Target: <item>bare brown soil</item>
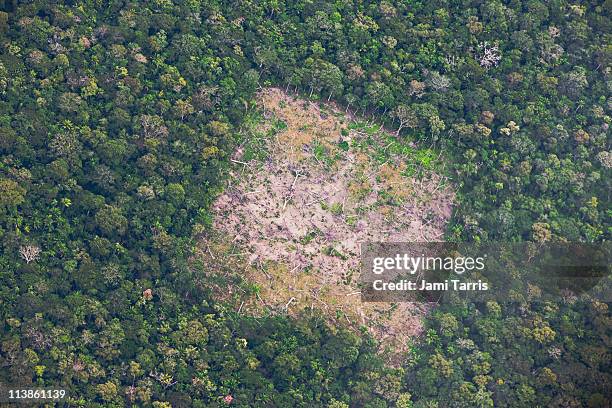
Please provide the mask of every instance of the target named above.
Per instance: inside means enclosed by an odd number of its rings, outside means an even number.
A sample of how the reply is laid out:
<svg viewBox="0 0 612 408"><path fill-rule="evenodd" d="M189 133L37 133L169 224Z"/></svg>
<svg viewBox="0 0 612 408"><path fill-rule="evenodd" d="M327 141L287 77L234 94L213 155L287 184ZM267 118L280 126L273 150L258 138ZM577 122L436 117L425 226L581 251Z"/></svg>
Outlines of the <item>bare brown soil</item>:
<svg viewBox="0 0 612 408"><path fill-rule="evenodd" d="M432 172L419 179L406 176L406 158L389 154L384 164L374 158L377 138L347 127L351 119L329 105L323 107L288 95L278 89L266 89L259 96L259 103L267 119L259 125L261 133L268 131L273 121L283 121L287 127L267 140L265 159L242 160L246 145L237 150L227 190L215 202L215 228L225 236L226 248L239 248L248 264L244 270L249 281L256 283L260 291L256 298L240 304L241 312L260 313L263 309L296 313L306 308L320 308L332 320L345 322L354 327L363 325L385 344L400 348L411 337L421 332L421 318L428 307L421 304L406 303L395 305L380 303L363 303L356 285L359 273L360 243L370 241L400 242L440 240L451 213L454 194L442 176Z"/></svg>

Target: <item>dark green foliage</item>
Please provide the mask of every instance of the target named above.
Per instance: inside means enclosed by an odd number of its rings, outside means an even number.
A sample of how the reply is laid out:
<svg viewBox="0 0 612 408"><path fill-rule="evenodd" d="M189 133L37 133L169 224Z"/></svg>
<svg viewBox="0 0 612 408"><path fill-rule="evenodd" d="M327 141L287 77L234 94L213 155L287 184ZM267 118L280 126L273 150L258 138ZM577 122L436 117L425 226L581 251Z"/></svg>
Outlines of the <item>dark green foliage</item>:
<svg viewBox="0 0 612 408"><path fill-rule="evenodd" d="M429 321L429 328L420 349L414 351L414 359L406 381L411 391L423 400L431 398L456 407L495 406L522 407L527 405L544 406L577 406L597 403L604 407L608 400L604 397L610 384L609 349L601 341L609 329L609 313L607 305L599 302L574 304L542 302L536 304L520 303L501 305L495 302L474 306L456 299L440 305ZM453 396L453 401L444 401L441 395Z"/></svg>
<svg viewBox="0 0 612 408"><path fill-rule="evenodd" d="M446 152L459 193L449 240L604 240L610 237L610 132L611 90L610 1L576 4L563 0L547 2L347 1L55 1L0 1L0 247L0 383L25 386L65 387L76 406L159 406L163 400L175 407L226 407L229 394L235 406L423 407L432 406L609 406L609 311L605 303L522 306L445 304L432 317L429 328L405 369L385 368L370 337L332 328L311 317L294 320L281 317L256 320L234 315L212 300L199 268L187 262L194 234L211 226L209 207L220 187L220 174L236 141L234 137L259 85L274 84L316 99L334 99L362 116L376 114L402 137L412 137ZM482 57L495 46L502 58L488 69Z"/></svg>

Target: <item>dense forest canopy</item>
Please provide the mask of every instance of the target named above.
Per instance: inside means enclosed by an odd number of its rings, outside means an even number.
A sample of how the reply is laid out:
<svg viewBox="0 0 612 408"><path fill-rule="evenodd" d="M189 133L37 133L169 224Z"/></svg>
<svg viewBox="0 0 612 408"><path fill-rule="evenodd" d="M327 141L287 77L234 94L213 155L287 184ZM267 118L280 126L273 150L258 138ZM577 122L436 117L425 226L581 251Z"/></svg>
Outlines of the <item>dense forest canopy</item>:
<svg viewBox="0 0 612 408"><path fill-rule="evenodd" d="M612 82L611 1L335 1L210 1L204 0L78 1L3 1L0 21L0 384L65 388L76 406L274 406L373 407L610 406L610 314L606 302L536 302L537 288L509 304L472 304L458 300L440 306L428 321L429 331L415 343L403 368L386 367L373 340L310 318L295 320L280 316L258 319L239 316L211 298L197 263L188 262L194 236L211 230L210 204L220 191L220 175L236 143L236 135L259 87L271 85L294 90L311 99L334 100L361 115L373 115L399 134L444 151L459 191L448 240L568 241L601 242L610 238Z"/></svg>

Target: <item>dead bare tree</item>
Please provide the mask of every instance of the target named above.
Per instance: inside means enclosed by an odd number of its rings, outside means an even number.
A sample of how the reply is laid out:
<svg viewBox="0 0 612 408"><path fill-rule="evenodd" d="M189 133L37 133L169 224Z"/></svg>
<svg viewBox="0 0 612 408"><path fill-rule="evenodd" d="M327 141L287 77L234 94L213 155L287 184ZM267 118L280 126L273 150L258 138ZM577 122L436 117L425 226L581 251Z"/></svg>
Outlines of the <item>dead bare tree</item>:
<svg viewBox="0 0 612 408"><path fill-rule="evenodd" d="M488 69L492 67L497 66L501 58L501 56L498 45L491 46L487 41L478 44L479 54L477 55L477 59L482 67Z"/></svg>
<svg viewBox="0 0 612 408"><path fill-rule="evenodd" d="M459 61L459 60L456 56L448 54L445 57L445 62L448 66L450 70L454 69L457 65Z"/></svg>
<svg viewBox="0 0 612 408"><path fill-rule="evenodd" d="M39 247L35 245L24 245L20 247L19 251L21 258L25 260L27 264L37 260L39 258L41 251L40 247Z"/></svg>
<svg viewBox="0 0 612 408"><path fill-rule="evenodd" d="M163 138L167 137L169 133L168 129L165 125L163 120L160 116L156 115L141 115L140 120L141 128L142 126L143 136L146 138Z"/></svg>
<svg viewBox="0 0 612 408"><path fill-rule="evenodd" d="M399 135L401 130L406 127L412 128L416 126L418 122L418 118L414 112L411 108L407 106L402 104L403 105L398 105L392 113L393 117L398 119L399 123L399 126L396 132L396 135Z"/></svg>

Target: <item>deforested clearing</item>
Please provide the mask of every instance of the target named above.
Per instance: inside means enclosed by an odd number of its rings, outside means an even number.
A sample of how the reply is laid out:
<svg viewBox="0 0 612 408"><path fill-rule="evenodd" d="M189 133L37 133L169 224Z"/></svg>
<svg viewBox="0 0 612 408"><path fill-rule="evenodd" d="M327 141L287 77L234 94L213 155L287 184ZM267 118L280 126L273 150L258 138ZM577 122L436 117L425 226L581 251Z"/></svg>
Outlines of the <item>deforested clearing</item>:
<svg viewBox="0 0 612 408"><path fill-rule="evenodd" d="M214 202L215 228L225 235L223 250L242 254L246 279L258 286L257 296L240 305L242 313L259 313L264 309L277 312L297 313L307 308L320 309L332 320L355 327L364 326L385 344L399 346L421 331L421 319L428 306L414 303L393 304L361 302L358 285L360 258L360 243L379 241L388 242L437 241L442 239L446 224L451 214L454 196L452 185L442 173L443 159L440 154L391 134L380 126L362 121L329 104L318 104L289 95L278 88L262 90L258 97L258 106L264 118L249 125L242 144L235 153L225 192Z"/></svg>

